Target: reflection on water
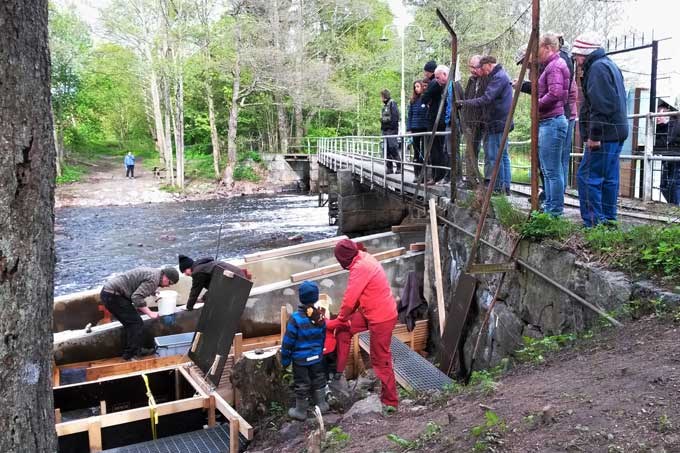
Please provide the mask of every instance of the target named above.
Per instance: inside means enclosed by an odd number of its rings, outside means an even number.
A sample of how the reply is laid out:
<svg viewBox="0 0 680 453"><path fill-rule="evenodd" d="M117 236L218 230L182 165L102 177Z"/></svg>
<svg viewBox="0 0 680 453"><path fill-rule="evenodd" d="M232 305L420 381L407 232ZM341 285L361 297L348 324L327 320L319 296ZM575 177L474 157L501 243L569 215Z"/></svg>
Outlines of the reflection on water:
<svg viewBox="0 0 680 453"><path fill-rule="evenodd" d="M280 195L243 197L219 200L84 208L76 207L59 209L56 213L56 235L55 242L57 257L55 280L55 296L97 287L111 274L142 266L177 265L177 254L182 253L193 257L214 256L217 250L219 229L222 222L219 258L224 259L239 258L245 254L294 244L287 239L300 234L304 242L335 236L338 228L328 226L327 207L318 208L316 196Z"/></svg>

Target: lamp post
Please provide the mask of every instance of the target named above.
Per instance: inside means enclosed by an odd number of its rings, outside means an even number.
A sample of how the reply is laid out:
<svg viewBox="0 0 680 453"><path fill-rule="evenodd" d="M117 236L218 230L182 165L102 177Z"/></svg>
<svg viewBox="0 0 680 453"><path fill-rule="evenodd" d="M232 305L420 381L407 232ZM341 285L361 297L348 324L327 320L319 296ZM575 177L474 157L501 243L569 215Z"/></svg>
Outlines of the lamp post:
<svg viewBox="0 0 680 453"><path fill-rule="evenodd" d="M380 41L386 42L388 39L385 33L388 28L394 27L400 35L401 53L401 84L400 107L400 122L399 133L403 135L406 131L405 110L405 72L404 68L405 62L405 37L407 29L411 27L417 28L419 32L419 36L416 42L425 42L423 34L422 28L414 24L410 24L402 28L400 34L399 29L395 24L388 24L383 27L382 35ZM405 144L403 146L405 149Z"/></svg>

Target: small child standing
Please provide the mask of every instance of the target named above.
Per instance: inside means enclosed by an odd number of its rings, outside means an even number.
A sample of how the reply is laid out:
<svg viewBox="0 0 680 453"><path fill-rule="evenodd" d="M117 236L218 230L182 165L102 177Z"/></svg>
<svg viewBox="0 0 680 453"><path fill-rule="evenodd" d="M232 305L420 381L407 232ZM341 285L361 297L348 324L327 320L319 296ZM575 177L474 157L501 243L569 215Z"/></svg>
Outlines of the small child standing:
<svg viewBox="0 0 680 453"><path fill-rule="evenodd" d="M299 420L305 420L307 409L309 405L307 398L311 395L314 403L323 412L328 411L329 407L325 399L326 376L323 361L323 350L326 332L323 316L314 306L319 296L319 288L314 282L304 281L299 288L299 295L300 305L297 312L292 314L287 324L286 331L281 348L281 363L286 368L292 361L293 365L294 388L296 399L296 405L287 412L290 417Z"/></svg>

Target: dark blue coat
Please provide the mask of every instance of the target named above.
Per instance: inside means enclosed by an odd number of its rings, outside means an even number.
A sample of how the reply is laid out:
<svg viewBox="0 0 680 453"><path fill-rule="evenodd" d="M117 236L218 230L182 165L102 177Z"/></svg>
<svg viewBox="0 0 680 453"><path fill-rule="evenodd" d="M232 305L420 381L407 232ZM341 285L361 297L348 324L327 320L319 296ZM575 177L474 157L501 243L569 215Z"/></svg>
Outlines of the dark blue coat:
<svg viewBox="0 0 680 453"><path fill-rule="evenodd" d="M427 107L428 111L428 124L427 128L431 130L433 128L437 115L443 92L443 87L433 78L429 83L426 90L421 97L421 103ZM443 130L445 127L444 119L445 113L445 106L438 124L438 130Z"/></svg>
<svg viewBox="0 0 680 453"><path fill-rule="evenodd" d="M427 106L423 107L421 97L422 99L422 95L415 98L413 102L409 104L407 122L406 130L410 131L413 130L426 130L429 126Z"/></svg>
<svg viewBox="0 0 680 453"><path fill-rule="evenodd" d="M506 120L511 108L513 93L511 81L508 75L499 63L497 64L488 76L488 84L484 93L481 97L462 101L463 105L488 110L489 114L489 121L487 129L488 133L496 134L503 132Z"/></svg>
<svg viewBox="0 0 680 453"><path fill-rule="evenodd" d="M292 314L287 324L286 331L281 348L281 362L284 367L289 365L293 361L296 365L305 366L309 366L318 363L322 360L326 329L323 322L319 325L315 325L305 313L307 306L300 305L298 311Z"/></svg>
<svg viewBox="0 0 680 453"><path fill-rule="evenodd" d="M622 73L615 63L606 56L604 49L600 48L587 56L584 65L582 87L584 101L580 107L579 124L581 136L584 141L588 139L595 141L610 142L624 142L628 135L628 125L625 87Z"/></svg>
<svg viewBox="0 0 680 453"><path fill-rule="evenodd" d="M395 134L398 132L399 124L399 111L397 105L395 101L391 99L384 103L381 115L381 131L384 133ZM387 109L389 109L389 113L388 115L391 121L387 122L382 119L385 117Z"/></svg>

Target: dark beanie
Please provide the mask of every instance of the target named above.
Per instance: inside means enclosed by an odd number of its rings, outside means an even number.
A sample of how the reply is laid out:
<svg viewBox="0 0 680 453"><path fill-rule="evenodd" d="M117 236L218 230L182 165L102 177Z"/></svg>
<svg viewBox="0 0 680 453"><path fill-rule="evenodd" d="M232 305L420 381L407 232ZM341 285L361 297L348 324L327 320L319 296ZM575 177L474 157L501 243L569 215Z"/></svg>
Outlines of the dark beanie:
<svg viewBox="0 0 680 453"><path fill-rule="evenodd" d="M190 268L194 265L194 260L184 255L179 255L178 260L179 258L179 269L182 274L185 270Z"/></svg>
<svg viewBox="0 0 680 453"><path fill-rule="evenodd" d="M437 65L436 61L432 60L426 63L424 67L424 71L425 71L433 73L435 72Z"/></svg>
<svg viewBox="0 0 680 453"><path fill-rule="evenodd" d="M172 284L176 284L177 283L179 279L179 275L178 270L173 267L171 267L167 266L169 267L164 267L161 271L163 275L164 275L169 279Z"/></svg>
<svg viewBox="0 0 680 453"><path fill-rule="evenodd" d="M335 256L337 260L344 269L348 269L351 263L354 258L358 253L358 249L357 244L352 241L348 239L343 239L336 244L334 251Z"/></svg>
<svg viewBox="0 0 680 453"><path fill-rule="evenodd" d="M304 281L299 288L299 299L301 303L305 305L309 305L313 304L318 301L319 295L319 290L317 284L313 282L308 281Z"/></svg>

